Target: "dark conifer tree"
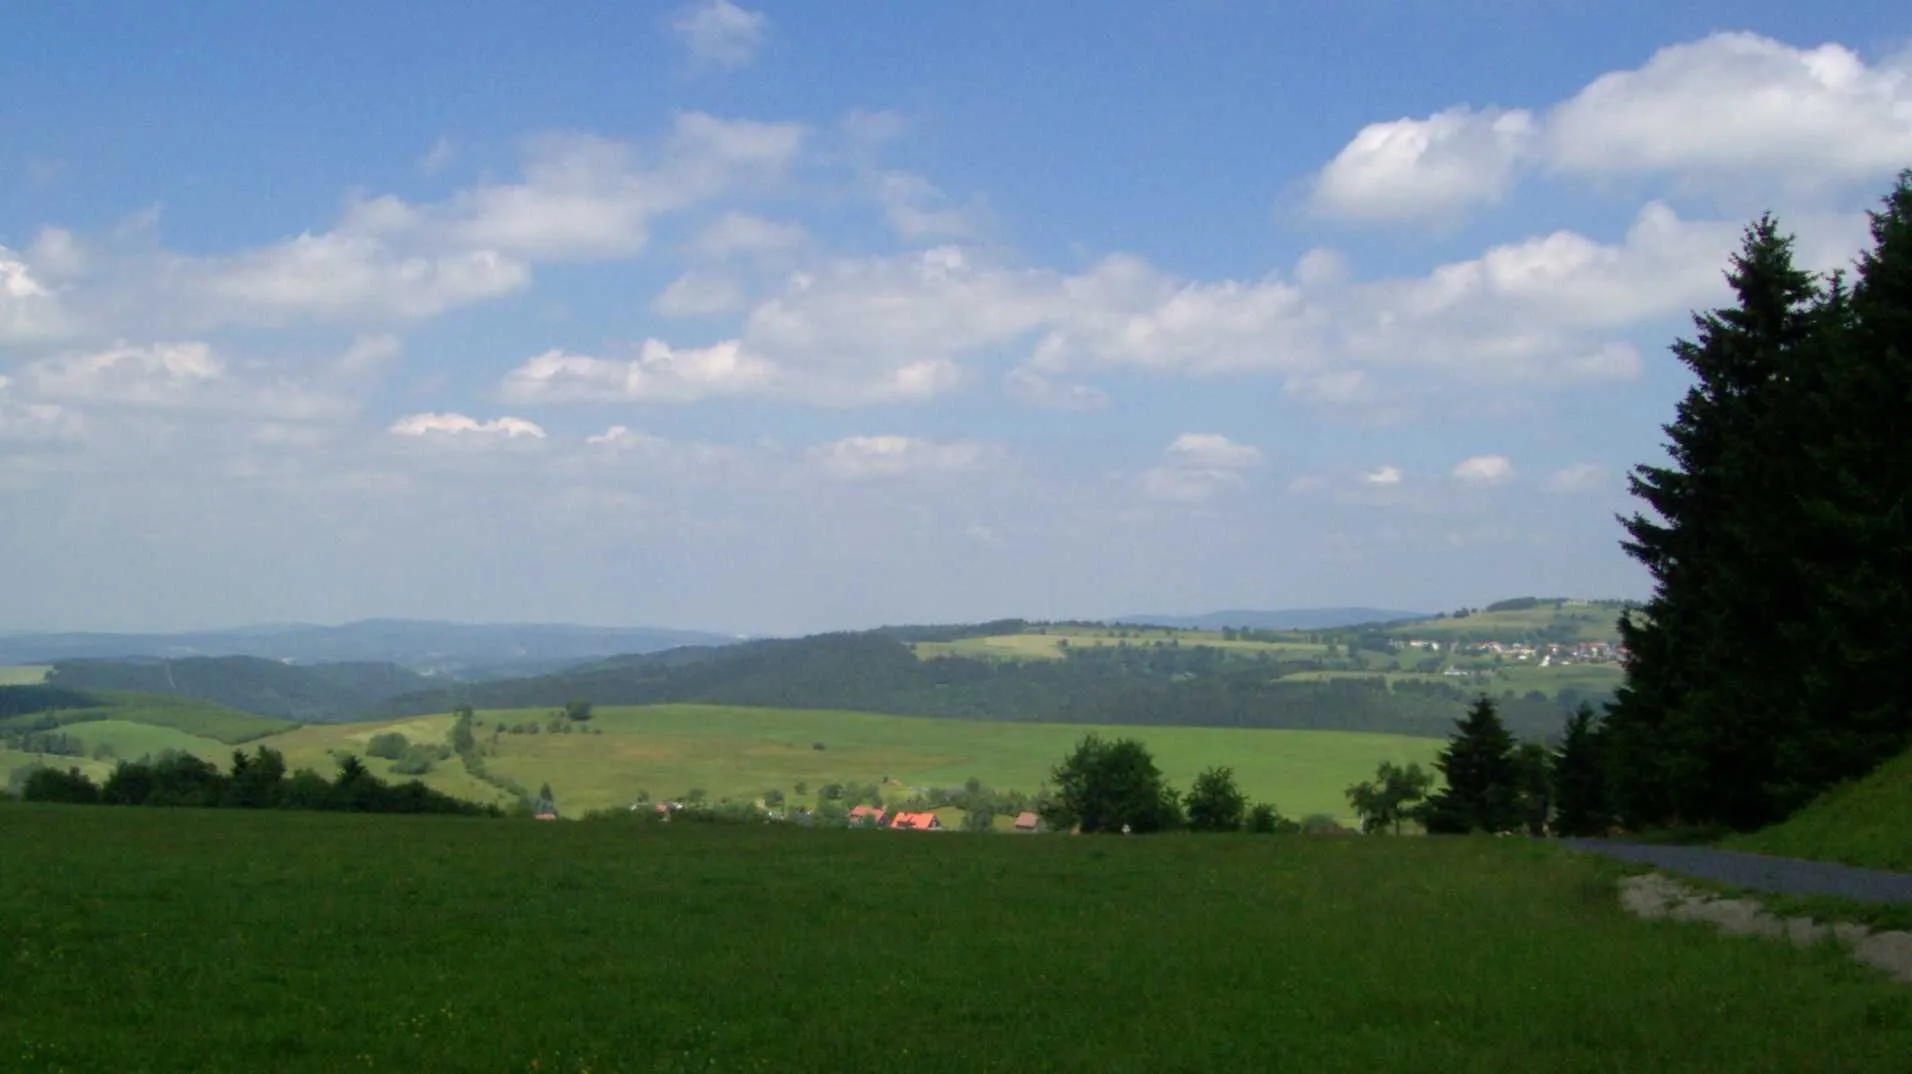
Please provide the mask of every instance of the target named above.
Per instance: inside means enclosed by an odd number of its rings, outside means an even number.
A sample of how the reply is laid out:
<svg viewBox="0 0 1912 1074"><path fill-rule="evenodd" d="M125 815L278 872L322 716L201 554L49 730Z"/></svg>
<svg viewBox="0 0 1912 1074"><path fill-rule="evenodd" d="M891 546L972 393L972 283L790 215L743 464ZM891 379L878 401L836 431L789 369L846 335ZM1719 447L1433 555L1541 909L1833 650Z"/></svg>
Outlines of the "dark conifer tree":
<svg viewBox="0 0 1912 1074"><path fill-rule="evenodd" d="M1553 767L1554 832L1563 836L1590 836L1602 834L1609 828L1610 820L1606 789L1607 777L1604 755L1605 743L1599 719L1591 705L1583 704L1567 718L1561 746L1555 751Z"/></svg>
<svg viewBox="0 0 1912 1074"><path fill-rule="evenodd" d="M1772 503L1773 453L1787 448L1770 442L1776 405L1818 326L1818 284L1793 264L1792 244L1769 215L1748 228L1728 276L1738 303L1695 318L1696 339L1677 341L1672 352L1697 378L1666 428L1669 464L1637 466L1629 487L1657 517L1638 514L1622 520L1629 538L1622 547L1650 570L1657 586L1641 615L1624 617L1620 632L1629 652L1627 681L1611 710L1615 804L1629 823L1724 821L1745 826L1771 820L1768 788L1776 770L1772 735L1784 706L1747 679L1726 675L1727 668L1767 668L1783 647L1771 623L1796 612L1797 588L1774 564L1776 543L1759 536L1783 506Z"/></svg>
<svg viewBox="0 0 1912 1074"><path fill-rule="evenodd" d="M1794 400L1795 455L1801 473L1789 490L1800 518L1800 536L1792 551L1801 565L1802 615L1786 624L1786 639L1799 664L1790 681L1796 719L1778 744L1783 762L1772 789L1782 808L1795 808L1834 782L1859 776L1912 741L1912 580L1912 171L1907 171L1872 218L1873 247L1861 258L1850 296L1836 290L1823 315L1820 360L1809 369L1814 379Z"/></svg>
<svg viewBox="0 0 1912 1074"><path fill-rule="evenodd" d="M1432 833L1499 832L1517 829L1523 821L1520 798L1521 776L1513 738L1501 722L1493 700L1484 694L1475 701L1434 763L1444 777L1445 787L1428 800L1422 816L1427 830Z"/></svg>

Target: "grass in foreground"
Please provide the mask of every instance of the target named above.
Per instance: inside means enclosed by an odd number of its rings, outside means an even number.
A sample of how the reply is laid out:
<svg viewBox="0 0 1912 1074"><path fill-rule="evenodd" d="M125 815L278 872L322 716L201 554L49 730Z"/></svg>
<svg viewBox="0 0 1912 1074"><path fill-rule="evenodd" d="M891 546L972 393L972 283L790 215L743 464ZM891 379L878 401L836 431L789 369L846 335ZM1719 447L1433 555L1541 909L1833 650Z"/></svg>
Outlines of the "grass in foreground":
<svg viewBox="0 0 1912 1074"><path fill-rule="evenodd" d="M1722 840L1722 846L1783 856L1818 859L1872 868L1912 872L1912 751L1908 751L1861 779L1836 787L1779 825Z"/></svg>
<svg viewBox="0 0 1912 1074"><path fill-rule="evenodd" d="M1895 1071L1912 1051L1912 992L1826 949L1804 951L1691 926L1633 921L1616 906L1610 867L1522 840L994 837L773 829L16 806L0 807L8 866L0 875L0 1051L8 1070L997 1071L1738 1071Z"/></svg>

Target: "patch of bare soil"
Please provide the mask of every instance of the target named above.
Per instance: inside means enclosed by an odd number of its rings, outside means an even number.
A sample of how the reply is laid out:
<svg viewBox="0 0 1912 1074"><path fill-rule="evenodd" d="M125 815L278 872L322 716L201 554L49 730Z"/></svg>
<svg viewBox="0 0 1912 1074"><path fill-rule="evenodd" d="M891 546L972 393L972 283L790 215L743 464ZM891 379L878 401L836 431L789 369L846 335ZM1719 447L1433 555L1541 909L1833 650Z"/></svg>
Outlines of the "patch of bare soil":
<svg viewBox="0 0 1912 1074"><path fill-rule="evenodd" d="M1719 897L1692 889L1661 873L1628 877L1619 885L1622 905L1637 916L1648 919L1708 922L1727 932L1781 938L1802 946L1823 942L1830 937L1848 949L1856 959L1883 970L1898 980L1912 983L1912 931L1876 931L1851 923L1824 924L1808 917L1779 918L1753 900Z"/></svg>

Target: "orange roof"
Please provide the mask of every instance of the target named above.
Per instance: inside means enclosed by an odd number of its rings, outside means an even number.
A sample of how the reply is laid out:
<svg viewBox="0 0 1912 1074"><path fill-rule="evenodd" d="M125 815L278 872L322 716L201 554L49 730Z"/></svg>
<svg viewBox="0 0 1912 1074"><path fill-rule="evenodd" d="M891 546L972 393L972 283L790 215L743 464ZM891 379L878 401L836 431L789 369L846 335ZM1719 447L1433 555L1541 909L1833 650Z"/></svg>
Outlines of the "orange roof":
<svg viewBox="0 0 1912 1074"><path fill-rule="evenodd" d="M1014 826L1018 828L1036 828L1039 823L1039 816L1034 811L1026 811L1019 814L1015 819Z"/></svg>
<svg viewBox="0 0 1912 1074"><path fill-rule="evenodd" d="M921 813L898 813L891 823L891 827L899 829L930 830L940 826L940 821L933 812L923 812Z"/></svg>

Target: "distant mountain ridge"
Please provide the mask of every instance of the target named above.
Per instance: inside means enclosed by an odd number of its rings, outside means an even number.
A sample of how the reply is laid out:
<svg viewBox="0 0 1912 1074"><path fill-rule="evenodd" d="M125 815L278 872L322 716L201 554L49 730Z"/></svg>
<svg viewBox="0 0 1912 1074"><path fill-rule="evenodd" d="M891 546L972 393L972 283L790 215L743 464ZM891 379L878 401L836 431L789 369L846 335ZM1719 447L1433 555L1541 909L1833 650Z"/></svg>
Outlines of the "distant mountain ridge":
<svg viewBox="0 0 1912 1074"><path fill-rule="evenodd" d="M1108 621L1112 623L1194 629L1248 628L1270 630L1313 630L1379 623L1390 623L1435 618L1432 613L1360 607L1336 607L1332 608L1270 610L1233 609L1192 615L1145 614L1121 616Z"/></svg>
<svg viewBox="0 0 1912 1074"><path fill-rule="evenodd" d="M294 624L174 633L0 633L0 664L28 664L80 659L128 660L244 656L300 663L387 662L424 674L483 678L540 673L571 663L622 654L652 652L687 645L722 645L739 639L707 632L652 628L616 628L550 624L471 624L423 620L370 619L333 626Z"/></svg>

